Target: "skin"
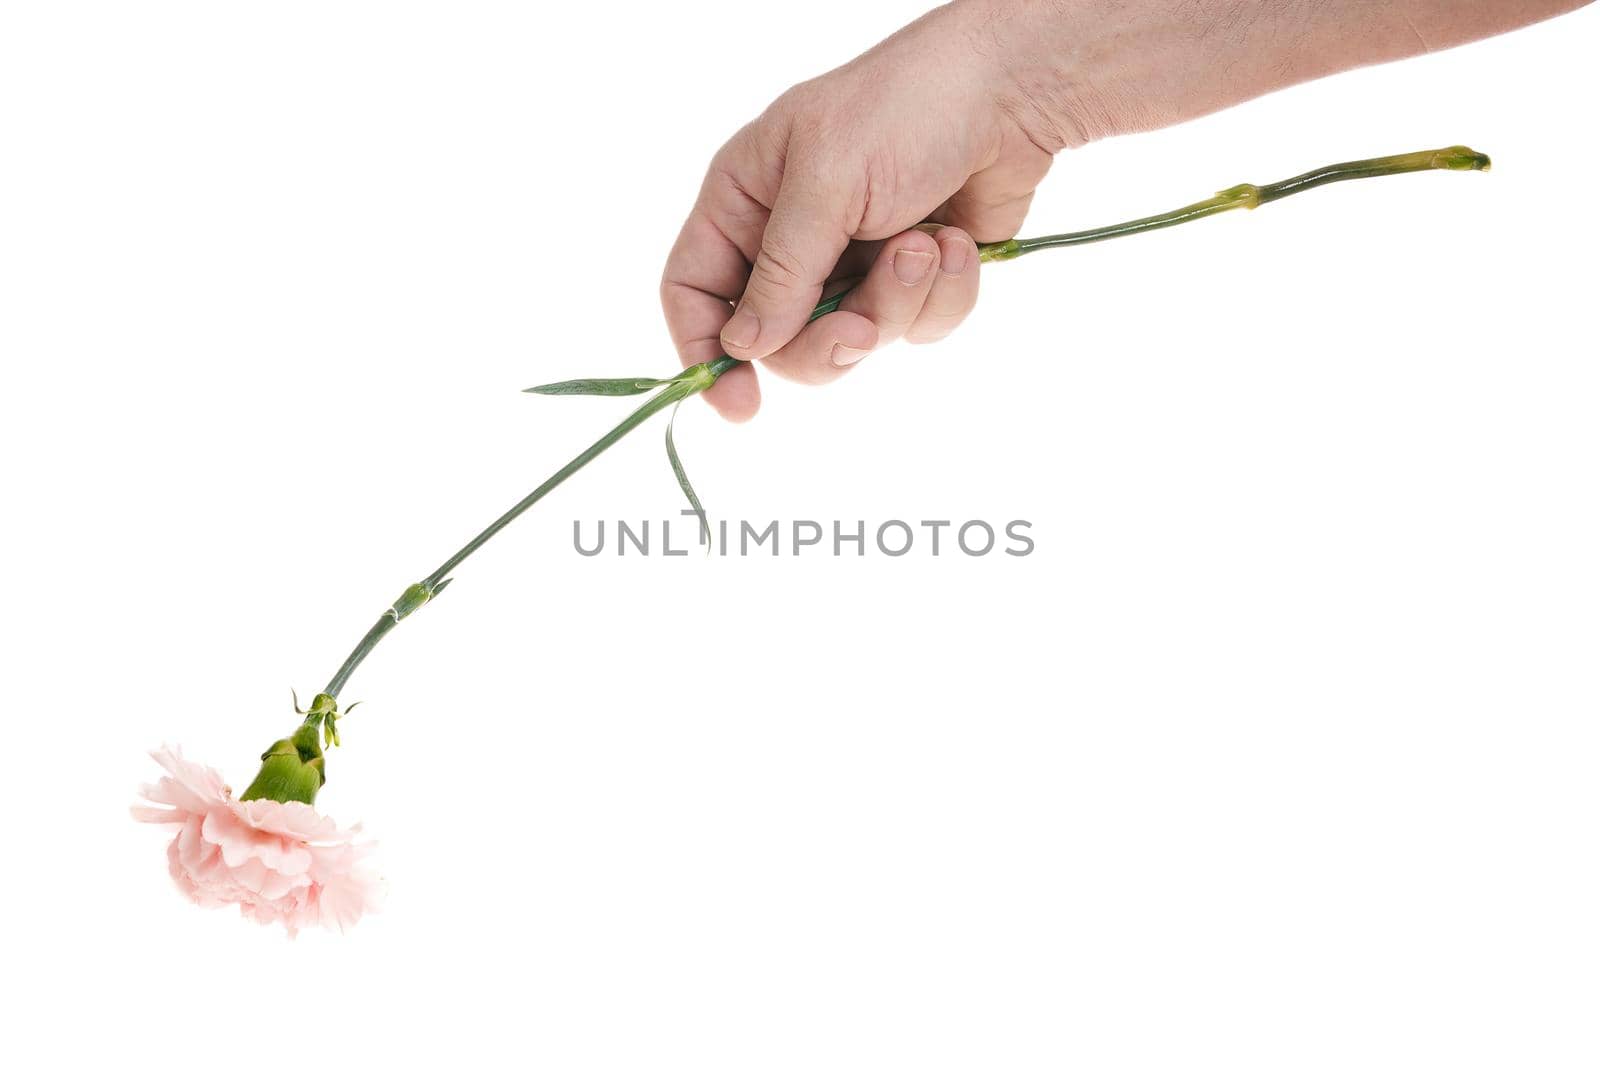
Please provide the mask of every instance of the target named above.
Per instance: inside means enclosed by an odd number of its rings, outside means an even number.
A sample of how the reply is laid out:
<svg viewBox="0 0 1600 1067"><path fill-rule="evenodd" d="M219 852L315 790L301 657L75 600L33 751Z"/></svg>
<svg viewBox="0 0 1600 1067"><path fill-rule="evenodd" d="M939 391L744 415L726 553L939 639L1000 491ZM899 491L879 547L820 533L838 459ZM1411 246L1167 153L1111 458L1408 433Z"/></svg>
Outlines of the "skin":
<svg viewBox="0 0 1600 1067"><path fill-rule="evenodd" d="M868 353L898 339L924 344L947 336L971 311L979 294L976 244L1014 237L1056 153L1102 138L1175 124L1302 81L1478 40L1583 6L1584 0L957 0L911 24L854 60L786 92L718 151L664 269L661 296L670 334L686 366L727 353L799 382L824 383L844 375ZM760 393L753 365L729 370L705 396L723 416L739 422L756 414ZM815 302L852 281L860 282L836 312L806 324Z"/></svg>

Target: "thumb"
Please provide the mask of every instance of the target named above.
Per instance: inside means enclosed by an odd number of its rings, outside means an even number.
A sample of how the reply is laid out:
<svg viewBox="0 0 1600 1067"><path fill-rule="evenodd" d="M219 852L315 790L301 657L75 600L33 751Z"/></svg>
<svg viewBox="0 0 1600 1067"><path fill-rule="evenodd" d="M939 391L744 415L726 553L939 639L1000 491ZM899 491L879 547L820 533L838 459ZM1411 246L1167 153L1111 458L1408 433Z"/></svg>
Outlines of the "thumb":
<svg viewBox="0 0 1600 1067"><path fill-rule="evenodd" d="M761 238L761 245L736 311L720 332L726 352L740 359L760 359L791 341L808 321L826 281L849 242L846 220L847 198L834 183L796 179L785 177Z"/></svg>

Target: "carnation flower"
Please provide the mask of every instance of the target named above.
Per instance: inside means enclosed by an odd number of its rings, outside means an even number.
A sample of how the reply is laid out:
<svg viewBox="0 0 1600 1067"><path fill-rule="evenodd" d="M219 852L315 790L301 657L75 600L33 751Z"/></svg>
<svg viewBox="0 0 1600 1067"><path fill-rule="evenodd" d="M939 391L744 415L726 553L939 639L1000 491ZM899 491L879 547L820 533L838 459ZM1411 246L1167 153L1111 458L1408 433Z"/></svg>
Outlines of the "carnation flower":
<svg viewBox="0 0 1600 1067"><path fill-rule="evenodd" d="M361 866L373 846L355 841L360 825L344 832L305 802L264 799L236 800L218 770L183 759L180 749L164 748L151 754L168 774L140 791L144 798L163 807L133 806L132 813L139 821L177 825L177 832L168 849L169 871L180 890L198 904L212 908L238 903L241 913L264 924L280 921L294 937L302 928L321 925L344 931L375 906L381 891L381 879Z"/></svg>

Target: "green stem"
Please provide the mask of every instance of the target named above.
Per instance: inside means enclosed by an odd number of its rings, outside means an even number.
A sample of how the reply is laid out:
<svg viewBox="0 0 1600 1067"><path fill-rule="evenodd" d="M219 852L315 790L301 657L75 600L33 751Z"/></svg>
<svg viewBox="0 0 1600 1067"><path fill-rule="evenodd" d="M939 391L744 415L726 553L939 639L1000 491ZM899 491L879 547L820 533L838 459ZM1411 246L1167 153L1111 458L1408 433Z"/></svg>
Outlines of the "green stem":
<svg viewBox="0 0 1600 1067"><path fill-rule="evenodd" d="M690 368L635 410L613 428L510 508L419 583L413 585L377 620L335 673L322 692L331 698L337 698L350 676L373 649L401 620L440 593L447 584L450 572L494 536L556 487L651 417L681 400L710 386L721 375Z"/></svg>
<svg viewBox="0 0 1600 1067"><path fill-rule="evenodd" d="M1231 210L1253 208L1311 189L1337 182L1434 170L1489 171L1490 157L1463 146L1445 148L1329 165L1286 180L1260 186L1245 184L1223 190L1211 198L1172 211L1119 224L1082 231L980 245L980 261L1010 260L1042 249L1080 245L1171 227Z"/></svg>
<svg viewBox="0 0 1600 1067"><path fill-rule="evenodd" d="M1249 209L1330 183L1439 169L1464 171L1489 170L1489 157L1461 146L1330 165L1270 185L1238 185L1210 198L1169 212L1096 229L979 245L981 262L1011 260L1041 249L1081 245L1166 228L1235 209ZM448 583L450 572L540 499L645 421L689 396L710 388L722 375L742 362L726 354L693 366L665 383L665 387L483 530L425 579L409 587L369 630L322 691L335 699L357 667L398 622L439 594ZM810 321L836 310L849 290L845 289L817 303ZM562 391L551 386L535 391ZM635 379L629 390L641 387Z"/></svg>

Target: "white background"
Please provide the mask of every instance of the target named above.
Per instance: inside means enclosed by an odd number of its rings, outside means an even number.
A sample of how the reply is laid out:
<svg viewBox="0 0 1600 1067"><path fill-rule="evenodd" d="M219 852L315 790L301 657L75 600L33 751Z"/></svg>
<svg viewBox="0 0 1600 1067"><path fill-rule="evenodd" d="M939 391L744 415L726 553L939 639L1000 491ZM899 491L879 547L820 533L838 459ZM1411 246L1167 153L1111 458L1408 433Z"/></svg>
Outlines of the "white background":
<svg viewBox="0 0 1600 1067"><path fill-rule="evenodd" d="M1599 1055L1596 812L1600 378L1593 328L1596 10L1462 50L1301 87L1178 129L1095 145L1058 160L1025 233L1111 222L1335 160L1466 141L1495 155L1495 172L1352 184L1162 234L986 268L980 310L950 343L877 353L845 381L817 391L768 381L765 411L737 428L695 403L678 420L679 447L712 514L733 520L1027 519L1038 545L1031 557L580 558L570 546L573 519L663 517L680 507L655 425L625 442L462 568L448 595L397 630L347 690L360 700L318 806L375 834L391 889L386 909L347 935L283 933L192 907L167 882L162 835L125 814L162 741L247 782L260 749L290 728L289 687L308 697L398 592L622 414L621 401L525 397L519 388L550 378L673 370L654 295L663 258L713 149L784 87L846 59L918 12L915 2L695 2L658 5L7 3L0 18L0 353L4 353L6 766L4 1013L25 1062L409 1062L412 1058L564 1064L1593 1064Z"/></svg>

